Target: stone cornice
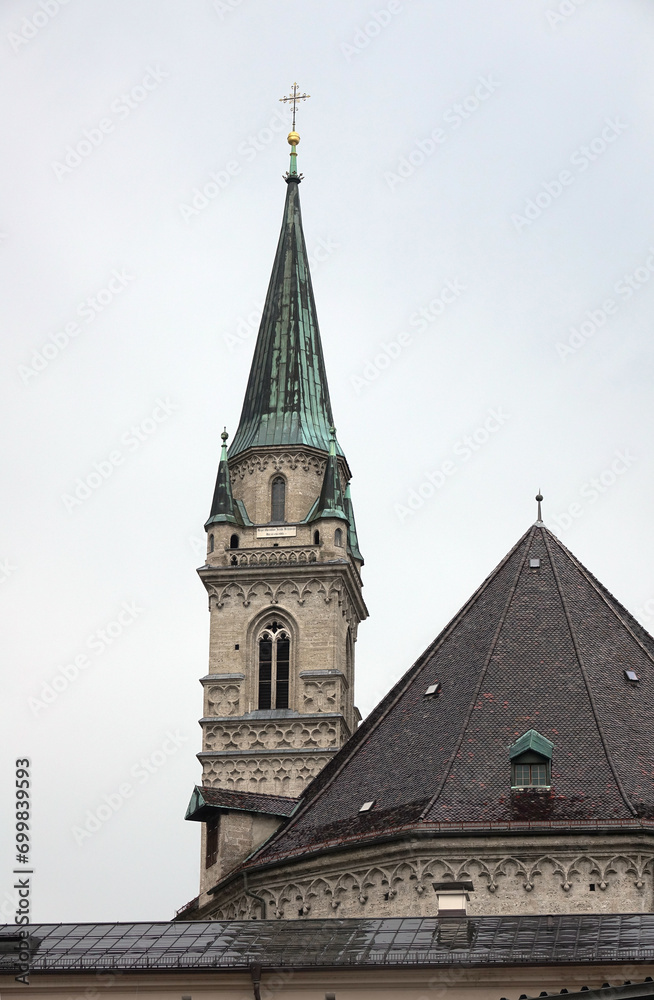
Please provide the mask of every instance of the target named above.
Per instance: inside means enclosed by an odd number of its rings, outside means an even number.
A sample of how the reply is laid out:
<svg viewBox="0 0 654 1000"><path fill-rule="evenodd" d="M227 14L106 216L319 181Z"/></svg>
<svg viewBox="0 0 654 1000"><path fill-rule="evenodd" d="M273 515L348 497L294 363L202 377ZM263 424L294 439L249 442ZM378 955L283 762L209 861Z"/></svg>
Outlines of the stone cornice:
<svg viewBox="0 0 654 1000"><path fill-rule="evenodd" d="M288 584L288 594L302 604L311 582L315 581L322 590L325 603L329 603L342 589L334 584L338 580L344 583L347 596L359 622L368 617L368 611L360 592L358 575L349 561L325 563L297 564L291 568L287 566L221 567L205 566L198 568L198 573L209 594L209 599L216 598L219 608L223 597L230 587L235 587L245 606L249 604L257 586L262 586L269 591L271 604L276 604L283 584Z"/></svg>

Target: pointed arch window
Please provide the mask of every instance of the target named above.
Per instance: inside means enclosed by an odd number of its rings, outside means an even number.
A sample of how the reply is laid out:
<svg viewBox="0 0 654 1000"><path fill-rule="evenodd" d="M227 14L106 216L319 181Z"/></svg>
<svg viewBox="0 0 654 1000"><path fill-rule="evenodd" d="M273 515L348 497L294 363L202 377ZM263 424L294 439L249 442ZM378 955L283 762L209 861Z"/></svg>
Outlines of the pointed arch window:
<svg viewBox="0 0 654 1000"><path fill-rule="evenodd" d="M277 619L273 619L266 624L259 634L257 642L258 648L258 708L262 710L275 709L285 709L289 707L290 651L290 635L284 624Z"/></svg>
<svg viewBox="0 0 654 1000"><path fill-rule="evenodd" d="M286 484L283 477L279 476L273 479L271 490L271 521L275 523L284 522L285 518L285 492Z"/></svg>

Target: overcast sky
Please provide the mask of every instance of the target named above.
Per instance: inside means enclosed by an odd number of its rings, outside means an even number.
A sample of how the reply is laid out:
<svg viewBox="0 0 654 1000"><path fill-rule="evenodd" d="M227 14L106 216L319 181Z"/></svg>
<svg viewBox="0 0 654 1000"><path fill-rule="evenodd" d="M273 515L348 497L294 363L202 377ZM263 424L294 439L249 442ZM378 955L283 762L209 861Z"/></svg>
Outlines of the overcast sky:
<svg viewBox="0 0 654 1000"><path fill-rule="evenodd" d="M295 79L311 96L298 112L300 193L335 420L351 468L369 617L357 643L357 703L366 715L535 519L538 487L547 524L647 628L654 623L652 409L654 9L650 0L329 0L4 0L0 12L3 75L0 252L3 272L1 380L4 502L0 547L4 674L0 795L3 811L0 910L12 921L14 761L32 759L33 918L38 921L168 919L198 891L199 828L182 820L199 769L201 690L198 680L207 670L207 597L198 577L223 425L235 432L281 220L288 155L283 97Z"/></svg>

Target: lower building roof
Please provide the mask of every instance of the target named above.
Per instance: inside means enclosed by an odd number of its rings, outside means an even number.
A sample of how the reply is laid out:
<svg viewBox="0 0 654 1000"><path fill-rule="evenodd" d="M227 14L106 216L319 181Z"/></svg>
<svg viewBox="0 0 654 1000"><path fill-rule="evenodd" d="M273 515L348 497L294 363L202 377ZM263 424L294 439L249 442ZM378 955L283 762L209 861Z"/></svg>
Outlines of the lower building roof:
<svg viewBox="0 0 654 1000"><path fill-rule="evenodd" d="M252 966L305 968L431 966L494 966L528 964L654 962L654 913L538 916L487 916L472 918L408 918L178 922L93 924L36 924L20 929L28 932L32 951L29 973L85 972L109 968L135 971L247 969ZM17 956L18 929L13 925L0 926L0 973L14 973L20 968Z"/></svg>

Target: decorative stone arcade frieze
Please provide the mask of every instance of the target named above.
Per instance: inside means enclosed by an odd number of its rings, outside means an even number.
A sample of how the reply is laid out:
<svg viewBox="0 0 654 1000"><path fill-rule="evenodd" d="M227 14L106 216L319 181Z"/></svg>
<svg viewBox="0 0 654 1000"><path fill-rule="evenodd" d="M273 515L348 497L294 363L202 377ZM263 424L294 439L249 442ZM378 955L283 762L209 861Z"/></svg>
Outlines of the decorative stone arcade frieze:
<svg viewBox="0 0 654 1000"><path fill-rule="evenodd" d="M613 844L608 836L587 851L570 836L566 845L522 841L511 844L512 851L502 850L500 843L465 844L475 852L467 855L461 845L418 842L364 848L278 866L272 870L250 874L249 888L266 902L268 917L287 918L433 916L438 908L432 882L472 880L474 887L468 906L469 915L569 913L651 912L653 907L654 844L640 845L622 836ZM225 886L201 916L205 919L248 919L261 917L257 902L243 893L241 882Z"/></svg>

